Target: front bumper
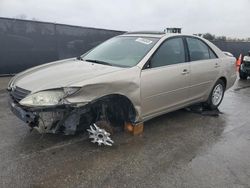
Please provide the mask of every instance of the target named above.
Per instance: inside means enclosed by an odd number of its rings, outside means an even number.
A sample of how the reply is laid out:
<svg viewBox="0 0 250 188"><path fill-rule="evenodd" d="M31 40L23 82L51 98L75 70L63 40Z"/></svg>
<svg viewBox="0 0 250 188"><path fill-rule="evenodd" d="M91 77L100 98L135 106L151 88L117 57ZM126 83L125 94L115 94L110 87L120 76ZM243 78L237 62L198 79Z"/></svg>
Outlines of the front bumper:
<svg viewBox="0 0 250 188"><path fill-rule="evenodd" d="M90 110L87 105L83 107L73 107L69 105L62 105L53 107L45 108L47 107L41 108L26 108L22 106L11 97L9 99L9 105L11 110L16 116L27 124L32 128L35 128L38 132L43 133L61 133L67 135L72 135L81 130L85 129L85 127L89 126L88 118L84 117Z"/></svg>
<svg viewBox="0 0 250 188"><path fill-rule="evenodd" d="M9 105L12 112L20 119L26 123L28 124L32 123L31 124L37 121L37 117L34 113L26 111L19 106L16 102L13 101L15 100L11 100L11 97L8 102L9 102Z"/></svg>

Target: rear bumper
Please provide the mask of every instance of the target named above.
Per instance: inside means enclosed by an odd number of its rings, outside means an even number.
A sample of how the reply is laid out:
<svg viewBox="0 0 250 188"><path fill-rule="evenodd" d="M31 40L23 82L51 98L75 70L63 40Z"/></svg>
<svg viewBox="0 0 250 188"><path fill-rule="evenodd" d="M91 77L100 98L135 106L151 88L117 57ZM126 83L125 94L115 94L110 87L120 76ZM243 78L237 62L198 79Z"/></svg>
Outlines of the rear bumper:
<svg viewBox="0 0 250 188"><path fill-rule="evenodd" d="M17 117L23 121L32 128L34 128L39 131L37 132L44 133L61 133L67 135L71 135L75 134L78 130L82 130L83 126L84 126L84 122L80 121L82 120L82 116L88 112L90 108L86 107L76 108L69 106L59 106L47 108L26 108L22 106L18 103L14 101L12 97L9 97L9 101L8 102L11 110ZM82 127L78 126L82 123Z"/></svg>

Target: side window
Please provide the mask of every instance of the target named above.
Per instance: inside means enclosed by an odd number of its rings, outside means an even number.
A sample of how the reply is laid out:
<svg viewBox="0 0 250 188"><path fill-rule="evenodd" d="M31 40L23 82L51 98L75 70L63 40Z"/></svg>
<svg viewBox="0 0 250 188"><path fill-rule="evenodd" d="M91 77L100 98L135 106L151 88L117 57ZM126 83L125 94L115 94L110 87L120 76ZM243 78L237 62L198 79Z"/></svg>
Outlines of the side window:
<svg viewBox="0 0 250 188"><path fill-rule="evenodd" d="M200 40L195 38L187 38L187 42L190 55L190 60L193 61L201 60L210 59L210 54L209 50L210 50L206 44Z"/></svg>
<svg viewBox="0 0 250 188"><path fill-rule="evenodd" d="M151 68L169 65L174 64L181 63L185 62L185 54L183 42L182 38L172 38L174 39L169 39L164 42L159 48L153 56L150 61L150 66Z"/></svg>
<svg viewBox="0 0 250 188"><path fill-rule="evenodd" d="M217 57L214 52L210 49L209 48L210 59L216 59Z"/></svg>

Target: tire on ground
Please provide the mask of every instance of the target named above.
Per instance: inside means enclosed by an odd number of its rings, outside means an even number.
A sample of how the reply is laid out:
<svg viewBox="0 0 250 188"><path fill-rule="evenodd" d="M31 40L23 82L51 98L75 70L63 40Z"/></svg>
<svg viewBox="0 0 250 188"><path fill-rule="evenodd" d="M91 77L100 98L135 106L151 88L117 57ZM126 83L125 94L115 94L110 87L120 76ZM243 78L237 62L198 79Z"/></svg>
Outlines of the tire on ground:
<svg viewBox="0 0 250 188"><path fill-rule="evenodd" d="M223 99L226 85L225 86L225 82L221 79L219 79L215 84L210 94L208 99L205 103L205 107L206 107L211 110L217 109L218 107L221 103ZM221 85L223 89L222 94L222 96L219 102L216 104L213 103L213 96L215 89L220 85Z"/></svg>

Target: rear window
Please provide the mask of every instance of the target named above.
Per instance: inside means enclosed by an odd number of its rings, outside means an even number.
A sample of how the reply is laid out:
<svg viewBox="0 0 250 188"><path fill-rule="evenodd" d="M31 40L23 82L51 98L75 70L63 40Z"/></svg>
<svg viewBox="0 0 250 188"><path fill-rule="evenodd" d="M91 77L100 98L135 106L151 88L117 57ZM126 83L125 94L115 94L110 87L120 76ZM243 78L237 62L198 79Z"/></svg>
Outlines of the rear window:
<svg viewBox="0 0 250 188"><path fill-rule="evenodd" d="M193 61L204 60L209 59L213 59L217 58L215 54L204 42L200 40L195 38L189 38L191 37L187 38L187 42L190 56L190 60Z"/></svg>

